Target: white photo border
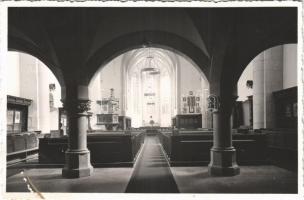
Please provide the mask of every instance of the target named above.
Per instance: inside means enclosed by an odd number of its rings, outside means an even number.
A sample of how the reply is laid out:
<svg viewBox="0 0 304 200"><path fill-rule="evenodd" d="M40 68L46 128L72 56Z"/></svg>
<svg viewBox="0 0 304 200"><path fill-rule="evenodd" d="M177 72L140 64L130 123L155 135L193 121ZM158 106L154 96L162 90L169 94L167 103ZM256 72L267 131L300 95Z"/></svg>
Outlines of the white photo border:
<svg viewBox="0 0 304 200"><path fill-rule="evenodd" d="M8 1L0 2L0 154L1 158L0 167L0 191L1 189L0 199L41 199L36 193L6 193L6 77L7 37L7 8L10 7L288 7L290 6L298 8L298 59L297 63L298 71L297 75L298 85L298 173L298 194L127 194L105 193L42 193L45 199L120 199L141 199L149 200L152 199L173 199L177 200L194 199L206 199L211 200L232 199L237 200L276 199L292 200L299 199L304 199L303 174L303 124L304 120L303 113L303 105L304 101L303 96L303 84L304 78L303 65L304 61L303 52L303 37L304 33L302 21L304 15L301 2L297 1L217 1L216 0L207 2L197 1L110 1L24 1Z"/></svg>

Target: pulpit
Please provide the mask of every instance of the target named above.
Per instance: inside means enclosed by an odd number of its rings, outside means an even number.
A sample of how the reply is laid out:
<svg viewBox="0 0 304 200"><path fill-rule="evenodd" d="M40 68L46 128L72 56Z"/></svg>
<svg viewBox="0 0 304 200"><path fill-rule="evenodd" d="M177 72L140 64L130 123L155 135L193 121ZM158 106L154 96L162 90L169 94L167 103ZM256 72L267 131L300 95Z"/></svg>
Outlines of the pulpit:
<svg viewBox="0 0 304 200"><path fill-rule="evenodd" d="M110 90L110 97L106 98L103 98L101 102L100 102L102 106L102 114L97 114L97 125L104 125L107 130L110 130L117 129L119 124L119 117L118 113L119 109L119 99L114 97L114 90L112 87Z"/></svg>
<svg viewBox="0 0 304 200"><path fill-rule="evenodd" d="M109 114L97 114L97 125L105 125L106 129L108 130L112 130L117 128L119 124L119 119L118 121L119 117L118 114L114 114L113 113Z"/></svg>

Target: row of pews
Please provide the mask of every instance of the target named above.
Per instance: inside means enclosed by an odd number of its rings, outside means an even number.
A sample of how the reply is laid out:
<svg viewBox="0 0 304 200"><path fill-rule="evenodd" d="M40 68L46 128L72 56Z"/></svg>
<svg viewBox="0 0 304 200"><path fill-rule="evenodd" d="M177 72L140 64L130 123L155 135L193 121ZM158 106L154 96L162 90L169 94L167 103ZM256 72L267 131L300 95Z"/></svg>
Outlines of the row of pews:
<svg viewBox="0 0 304 200"><path fill-rule="evenodd" d="M213 145L213 131L210 129L176 129L156 127L154 128L142 128L125 131L93 131L87 134L87 142L91 157L91 162L94 167L103 166L132 166L143 143L145 135L154 135L158 137L164 151L171 165L172 166L207 165L210 161L210 150ZM296 171L298 162L297 157L297 131L287 130L267 130L243 131L233 130L232 139L237 155L237 161L239 165L273 164L287 168ZM24 134L7 136L7 157L8 161L17 158L20 160L25 159L29 155L39 152L39 164L64 164L65 152L68 147L68 140L67 136L38 138L36 133L26 133Z"/></svg>
<svg viewBox="0 0 304 200"><path fill-rule="evenodd" d="M30 158L31 158L32 155L37 154L38 150L38 138L36 133L26 132L22 132L24 133L15 134L11 134L7 135L7 165L9 165L17 163L21 161L24 161Z"/></svg>
<svg viewBox="0 0 304 200"><path fill-rule="evenodd" d="M92 132L87 135L87 144L89 151L90 149L91 162L94 167L111 166L132 166L139 150L144 140L144 132L141 130L136 130L134 131L96 131ZM63 164L65 157L65 152L68 147L68 137L60 137L58 138L41 138L39 141L39 163L44 164Z"/></svg>
<svg viewBox="0 0 304 200"><path fill-rule="evenodd" d="M241 165L272 164L293 170L297 170L297 131L283 130L264 130L250 131L246 133L240 133L236 130L234 130L232 136L232 143L236 150L237 159L237 163ZM164 131L159 132L158 136L164 150L171 165L171 166L206 165L210 162L210 150L213 145L213 132L207 129L205 130L186 130Z"/></svg>
<svg viewBox="0 0 304 200"><path fill-rule="evenodd" d="M263 133L266 134L267 138L267 148L268 158L272 164L274 164L291 170L296 171L298 166L298 136L297 131L293 130L286 130L280 129L282 130L263 130Z"/></svg>
<svg viewBox="0 0 304 200"><path fill-rule="evenodd" d="M210 161L210 150L213 145L213 132L209 130L204 130L200 131L196 130L183 130L185 131L167 132L161 132L159 135L160 141L169 159L172 166L187 165L207 165ZM265 157L266 143L266 138L264 134L233 134L233 145L236 149L237 153L237 162L241 164L264 163L266 159Z"/></svg>

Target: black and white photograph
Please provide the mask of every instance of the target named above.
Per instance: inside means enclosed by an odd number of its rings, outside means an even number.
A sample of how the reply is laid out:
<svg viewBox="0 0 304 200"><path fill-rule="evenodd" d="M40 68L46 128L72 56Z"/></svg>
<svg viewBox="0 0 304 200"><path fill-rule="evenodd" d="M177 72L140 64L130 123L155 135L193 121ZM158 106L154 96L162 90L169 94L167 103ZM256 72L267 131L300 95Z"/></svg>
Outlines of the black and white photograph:
<svg viewBox="0 0 304 200"><path fill-rule="evenodd" d="M3 177L1 191L4 199L171 199L260 199L275 199L303 199L303 128L302 15L302 2L244 2L239 4L235 1L219 3L195 2L149 2L138 4L134 2L94 2L29 2L5 2L0 11L1 41L0 87L1 125L1 177Z"/></svg>

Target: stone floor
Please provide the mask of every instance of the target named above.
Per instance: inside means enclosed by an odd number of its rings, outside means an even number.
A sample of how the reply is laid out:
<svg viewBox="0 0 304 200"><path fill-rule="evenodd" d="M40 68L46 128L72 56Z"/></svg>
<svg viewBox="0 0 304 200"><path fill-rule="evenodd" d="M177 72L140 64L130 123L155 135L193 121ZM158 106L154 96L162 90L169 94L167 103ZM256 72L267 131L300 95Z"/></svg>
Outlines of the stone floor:
<svg viewBox="0 0 304 200"><path fill-rule="evenodd" d="M171 171L180 193L297 193L297 174L275 166L241 166L241 174L233 177L209 177L207 171L207 167L171 167ZM65 179L61 177L61 169L57 168L44 168L42 169L34 169L26 170L25 173L37 188L40 192L58 192L105 193L121 193L125 192L132 175L132 168L95 168L92 176L78 179ZM7 192L28 192L27 184L23 181L24 175L20 174L20 173L7 178Z"/></svg>
<svg viewBox="0 0 304 200"><path fill-rule="evenodd" d="M179 192L184 193L297 193L297 174L293 172L274 166L241 166L241 171L240 175L235 176L231 177L210 177L208 174L208 167L171 167L171 170L178 186Z"/></svg>
<svg viewBox="0 0 304 200"><path fill-rule="evenodd" d="M51 168L36 168L34 164L28 168L22 165L7 170L6 192L29 192L27 182L23 178L28 177L30 182L42 193L48 192L67 193L122 193L126 192L135 193L161 193L165 192L174 193L263 193L297 193L297 173L274 166L269 165L261 166L241 166L241 171L240 175L229 177L209 177L207 166L193 167L169 167L168 163L165 158L159 143L155 138L148 137L135 164L134 168L130 167L102 168L95 168L93 174L89 177L85 177L77 179L66 179L61 177L61 168L54 166ZM19 172L24 169L24 174Z"/></svg>
<svg viewBox="0 0 304 200"><path fill-rule="evenodd" d="M6 188L7 192L28 192L27 184L23 179L26 175L34 185L40 192L75 192L88 193L92 192L103 193L121 193L125 192L125 190L132 174L133 168L95 168L93 174L89 177L84 177L77 179L67 179L61 177L61 168L42 168L40 169L35 169L25 170L24 174L19 173L15 175L8 178Z"/></svg>

